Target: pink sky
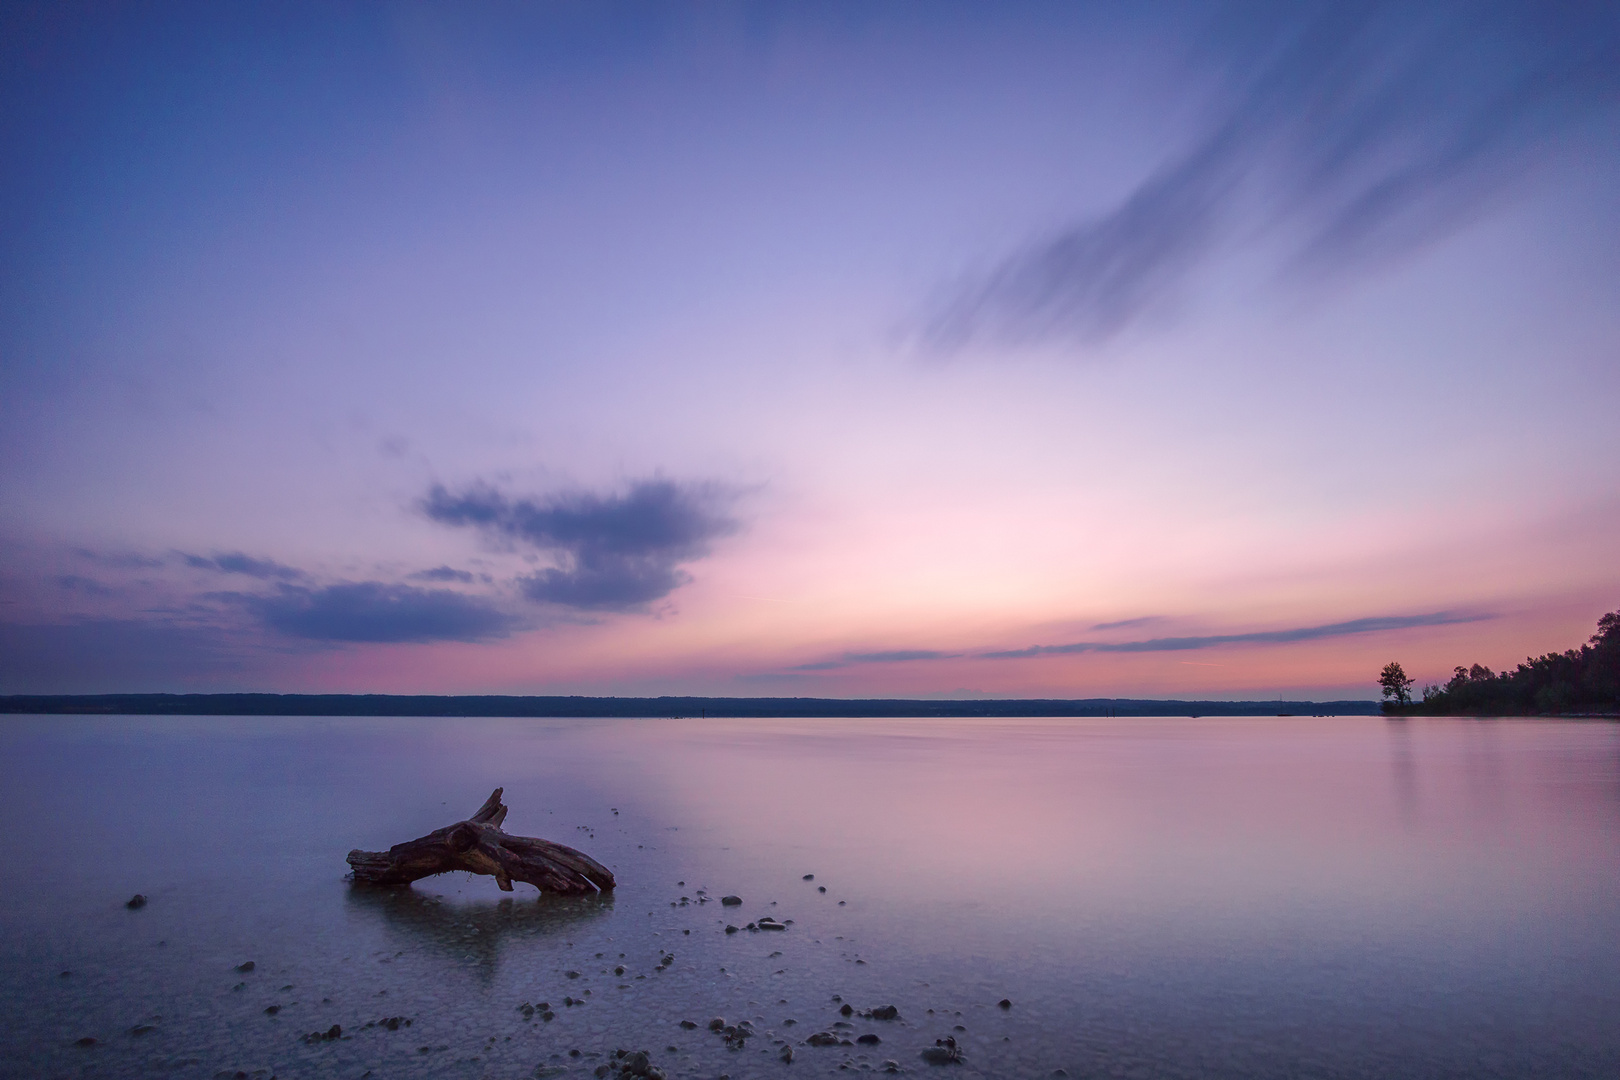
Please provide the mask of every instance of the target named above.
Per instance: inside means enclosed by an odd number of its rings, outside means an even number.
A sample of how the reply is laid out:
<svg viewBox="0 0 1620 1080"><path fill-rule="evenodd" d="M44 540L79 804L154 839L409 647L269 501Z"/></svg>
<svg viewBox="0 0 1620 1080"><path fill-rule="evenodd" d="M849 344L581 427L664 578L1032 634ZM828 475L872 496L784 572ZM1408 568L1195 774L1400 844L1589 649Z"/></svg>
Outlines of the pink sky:
<svg viewBox="0 0 1620 1080"><path fill-rule="evenodd" d="M207 690L876 696L1373 697L1380 666L1396 658L1421 682L1579 644L1620 600L1620 363L1620 129L1611 15L1510 14L1439 29L1386 12L1344 37L1316 36L1298 10L1233 21L1216 37L1175 9L872 12L856 20L786 10L756 26L714 10L672 14L636 27L585 14L484 15L433 5L355 17L222 11L181 25L150 11L84 24L24 18L6 46L0 397L0 693ZM1080 644L1087 650L998 658L984 654Z"/></svg>

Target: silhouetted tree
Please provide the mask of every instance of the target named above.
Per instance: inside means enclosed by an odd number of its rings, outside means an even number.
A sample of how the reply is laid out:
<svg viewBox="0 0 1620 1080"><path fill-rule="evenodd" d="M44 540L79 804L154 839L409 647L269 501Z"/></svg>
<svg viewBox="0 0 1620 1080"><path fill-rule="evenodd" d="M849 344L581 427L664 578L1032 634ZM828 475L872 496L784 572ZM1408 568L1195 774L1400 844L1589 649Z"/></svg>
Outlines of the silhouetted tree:
<svg viewBox="0 0 1620 1080"><path fill-rule="evenodd" d="M1544 714L1577 711L1620 713L1620 611L1601 616L1595 634L1580 648L1526 659L1513 670L1496 673L1484 665L1456 666L1450 680L1442 687L1425 691L1422 703L1407 707L1388 681L1393 665L1385 668L1381 680L1385 698L1396 698L1393 710L1437 714Z"/></svg>
<svg viewBox="0 0 1620 1080"><path fill-rule="evenodd" d="M1399 663L1392 661L1382 669L1379 679L1384 699L1393 699L1396 705L1405 705L1409 703L1413 680L1408 677Z"/></svg>

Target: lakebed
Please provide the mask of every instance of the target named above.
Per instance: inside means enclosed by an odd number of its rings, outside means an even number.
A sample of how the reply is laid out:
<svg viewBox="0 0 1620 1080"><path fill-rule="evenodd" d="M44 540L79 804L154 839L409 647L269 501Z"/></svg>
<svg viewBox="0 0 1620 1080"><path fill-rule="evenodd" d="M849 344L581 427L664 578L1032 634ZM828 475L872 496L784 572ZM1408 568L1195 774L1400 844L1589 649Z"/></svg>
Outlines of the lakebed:
<svg viewBox="0 0 1620 1080"><path fill-rule="evenodd" d="M0 940L0 1069L17 1076L497 1077L617 1075L633 1051L670 1077L769 1077L879 1071L966 1076L1599 1076L1620 1073L1620 728L1604 722L1270 718L1074 720L546 720L74 717L8 717L0 727L0 817L9 840ZM614 870L618 889L582 899L501 893L490 879L450 874L398 891L353 888L343 877L349 848L381 849L468 816L496 786L504 786L508 831L573 844ZM936 1061L942 1039L955 1040L957 1061Z"/></svg>

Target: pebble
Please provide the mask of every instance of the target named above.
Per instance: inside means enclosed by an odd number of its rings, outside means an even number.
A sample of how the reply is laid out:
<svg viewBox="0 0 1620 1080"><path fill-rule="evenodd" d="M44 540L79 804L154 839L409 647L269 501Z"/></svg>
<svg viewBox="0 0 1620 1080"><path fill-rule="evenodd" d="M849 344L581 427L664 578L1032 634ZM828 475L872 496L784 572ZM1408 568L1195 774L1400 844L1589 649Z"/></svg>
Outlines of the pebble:
<svg viewBox="0 0 1620 1080"><path fill-rule="evenodd" d="M856 1039L857 1043L863 1045L877 1045L881 1043L881 1038L877 1035L873 1033L868 1033L860 1036Z"/></svg>
<svg viewBox="0 0 1620 1080"><path fill-rule="evenodd" d="M740 906L743 902L739 896L733 895L727 895L721 898L722 906Z"/></svg>
<svg viewBox="0 0 1620 1080"><path fill-rule="evenodd" d="M998 1007L1004 1010L1009 1010L1012 1006L1010 999L1004 998L998 1002Z"/></svg>
<svg viewBox="0 0 1620 1080"><path fill-rule="evenodd" d="M136 893L126 903L126 907L131 910L137 910L145 906L148 902L148 898L143 894Z"/></svg>
<svg viewBox="0 0 1620 1080"><path fill-rule="evenodd" d="M814 874L803 874L803 880L808 881L814 880Z"/></svg>
<svg viewBox="0 0 1620 1080"><path fill-rule="evenodd" d="M76 1045L86 1047L96 1045L98 1041L95 1037L89 1036L84 1036L76 1040Z"/></svg>
<svg viewBox="0 0 1620 1080"><path fill-rule="evenodd" d="M255 961L249 960L236 966L234 970L243 973L252 972L255 968Z"/></svg>
<svg viewBox="0 0 1620 1080"><path fill-rule="evenodd" d="M959 1063L963 1060L963 1056L956 1044L954 1037L936 1040L936 1045L923 1050L920 1055L925 1062L932 1065L942 1065Z"/></svg>

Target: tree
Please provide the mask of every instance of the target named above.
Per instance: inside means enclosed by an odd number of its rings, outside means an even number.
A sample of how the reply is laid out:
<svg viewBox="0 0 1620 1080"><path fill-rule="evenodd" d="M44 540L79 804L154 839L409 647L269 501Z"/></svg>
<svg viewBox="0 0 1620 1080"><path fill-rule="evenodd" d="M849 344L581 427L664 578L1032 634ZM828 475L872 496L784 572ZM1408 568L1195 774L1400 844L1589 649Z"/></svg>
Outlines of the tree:
<svg viewBox="0 0 1620 1080"><path fill-rule="evenodd" d="M1392 661L1382 669L1379 679L1384 699L1393 699L1397 705L1406 705L1410 700L1410 692L1414 681L1408 677L1399 663Z"/></svg>

